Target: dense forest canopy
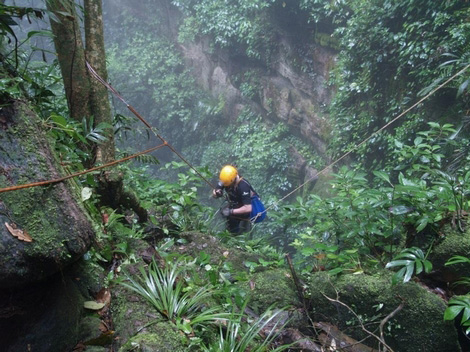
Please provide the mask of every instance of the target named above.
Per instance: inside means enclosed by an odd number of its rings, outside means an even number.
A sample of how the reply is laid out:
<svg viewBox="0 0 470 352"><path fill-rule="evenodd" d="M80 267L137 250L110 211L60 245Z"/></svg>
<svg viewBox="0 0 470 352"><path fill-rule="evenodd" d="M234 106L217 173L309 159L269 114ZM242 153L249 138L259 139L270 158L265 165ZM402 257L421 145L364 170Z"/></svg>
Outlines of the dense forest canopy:
<svg viewBox="0 0 470 352"><path fill-rule="evenodd" d="M190 231L214 235L234 247L241 246L266 258L255 262L246 261L248 269L284 267L283 254L288 254L292 268L306 283L299 296L315 297L305 288L325 271L339 282L350 273L359 277L379 276L393 284L417 282L448 290L448 307L441 312L445 320L454 320L465 342L470 331L469 277L465 273L470 262L468 215L470 208L470 94L470 3L462 0L304 0L292 1L270 0L115 0L103 3L103 20L90 9L101 10L101 1L33 1L6 1L0 4L1 101L4 108L21 99L29 103L53 142L51 148L70 173L85 170L156 146L161 133L185 158L184 162L168 149L137 157L132 164L119 164L113 172L81 176L77 182L89 215L100 223L105 213L114 223L97 226L97 244L87 253L105 264L117 257L131 259L130 239L142 239L150 227L159 234L157 247L177 241L179 234ZM233 162L256 189L268 208L268 217L248 235L232 239L218 213L219 202L211 199L207 180L215 184L220 166ZM105 88L86 70L85 57L120 94L106 94ZM378 342L386 351L399 344L399 326ZM129 105L151 124L150 130L129 109ZM81 71L64 71L64 60L72 69L77 61ZM198 331L182 323L177 327L186 333ZM443 268L458 267L450 280ZM66 43L73 45L65 55L58 49ZM94 43L101 24L104 40ZM235 291L223 286L229 297ZM80 84L74 88L67 80Z"/></svg>

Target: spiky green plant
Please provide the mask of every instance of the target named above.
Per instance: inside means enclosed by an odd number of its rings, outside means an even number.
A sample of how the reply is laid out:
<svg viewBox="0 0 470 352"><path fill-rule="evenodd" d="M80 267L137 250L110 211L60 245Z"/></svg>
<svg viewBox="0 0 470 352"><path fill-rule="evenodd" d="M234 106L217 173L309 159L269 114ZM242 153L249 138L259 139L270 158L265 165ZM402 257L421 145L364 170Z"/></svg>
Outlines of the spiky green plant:
<svg viewBox="0 0 470 352"><path fill-rule="evenodd" d="M184 280L181 276L183 270L178 262L168 262L164 269L160 268L157 263L153 260L148 267L148 272L142 267L139 268L141 276L136 278L127 275L128 281L121 282L122 285L139 294L155 307L159 313L172 322L180 329L189 334L195 325L227 319L228 314L224 313L219 313L217 307L203 309L206 301L214 294L210 288L199 288L195 293L191 291L184 292Z"/></svg>
<svg viewBox="0 0 470 352"><path fill-rule="evenodd" d="M220 333L218 341L215 342L208 346L202 346L202 350L206 352L242 352L246 351L257 352L262 352L267 351L269 347L278 335L278 331L282 329L286 323L277 318L283 310L277 310L273 312L268 310L253 322L248 322L244 323L243 320L247 317L240 313L232 312L227 322L226 326L219 326ZM281 351L286 350L292 345L282 345L270 351ZM242 313L244 311L248 301L246 300L241 309ZM261 339L261 333L265 333L268 331L267 335Z"/></svg>

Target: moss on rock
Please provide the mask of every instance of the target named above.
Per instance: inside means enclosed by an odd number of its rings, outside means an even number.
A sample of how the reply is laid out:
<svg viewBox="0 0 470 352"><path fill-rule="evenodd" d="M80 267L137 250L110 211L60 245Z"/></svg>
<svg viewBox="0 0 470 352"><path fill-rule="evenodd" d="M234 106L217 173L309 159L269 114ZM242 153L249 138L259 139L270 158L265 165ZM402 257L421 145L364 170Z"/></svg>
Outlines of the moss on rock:
<svg viewBox="0 0 470 352"><path fill-rule="evenodd" d="M164 318L160 315L158 311L140 296L122 286L117 286L113 288L112 293L111 310L113 318L114 328L116 332L117 339L115 341L115 347L119 347L126 342L139 331L152 333L156 332L155 328L156 324L145 327L146 325L155 321L164 321Z"/></svg>
<svg viewBox="0 0 470 352"><path fill-rule="evenodd" d="M284 308L291 306L300 306L295 290L293 286L293 282L288 273L288 272L282 269L273 269L253 274L249 282L242 282L239 284L245 291L249 292L250 300L248 305L259 315L266 311L269 307Z"/></svg>
<svg viewBox="0 0 470 352"><path fill-rule="evenodd" d="M24 189L3 193L0 205L0 253L2 260L0 267L0 288L15 287L31 282L37 282L57 272L75 261L86 252L94 236L93 228L87 213L78 199L76 190L68 183L63 182L51 185ZM6 128L0 130L0 173L4 176L0 180L0 187L5 187L55 179L64 174L50 147L52 143L40 128L39 118L35 115L23 103L15 103L13 116L9 116ZM24 242L13 236L6 227L5 223L23 230L33 238L33 242Z"/></svg>
<svg viewBox="0 0 470 352"><path fill-rule="evenodd" d="M470 229L463 233L458 232L450 229L446 231L446 235L442 241L436 245L435 245L429 258L433 265L434 272L433 272L432 276L435 280L447 283L452 283L465 276L470 276L470 263L461 263L449 266L445 266L445 264L451 257L455 255L467 257L470 257Z"/></svg>
<svg viewBox="0 0 470 352"><path fill-rule="evenodd" d="M141 333L129 339L119 350L119 352L184 352L188 351L187 342L186 337L179 332L176 328L167 323L157 323L154 328L156 332Z"/></svg>
<svg viewBox="0 0 470 352"><path fill-rule="evenodd" d="M390 273L382 272L376 276L368 275L345 275L338 277L331 277L325 273L316 273L309 284L313 317L317 321L330 321L359 340L366 337L363 331L359 328L350 328L359 325L357 320L353 313L341 304L329 301L325 296L336 299L350 307L355 313L361 317L363 323L368 323L369 329L377 328L381 320L389 314L403 302L405 306L387 324L384 332L386 341L394 350L402 352L432 351L449 352L455 352L460 351L455 326L450 322L444 322L443 315L446 305L442 299L418 284L413 282L391 286L390 281ZM377 342L369 338L368 343L377 349Z"/></svg>

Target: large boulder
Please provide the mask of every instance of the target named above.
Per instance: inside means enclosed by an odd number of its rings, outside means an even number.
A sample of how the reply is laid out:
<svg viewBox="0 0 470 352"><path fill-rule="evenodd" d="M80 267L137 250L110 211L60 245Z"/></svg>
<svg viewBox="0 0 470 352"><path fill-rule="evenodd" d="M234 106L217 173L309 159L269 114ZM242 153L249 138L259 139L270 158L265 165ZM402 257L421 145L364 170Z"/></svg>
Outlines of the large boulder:
<svg viewBox="0 0 470 352"><path fill-rule="evenodd" d="M38 282L62 270L82 256L88 249L95 233L70 181L0 193L0 255L2 259L0 263L0 289L17 287L34 282ZM52 144L41 128L43 122L22 103L17 102L9 107L2 109L0 119L0 188L57 179L65 175L50 148ZM32 242L27 242L20 239L13 234L27 234L32 238Z"/></svg>
<svg viewBox="0 0 470 352"><path fill-rule="evenodd" d="M465 277L470 277L470 264L464 262L446 266L446 262L454 256L460 256L470 258L470 229L463 233L449 229L445 231L446 236L434 246L429 258L433 265L433 271L429 276L429 278L440 283L444 286L450 286L459 294L466 294L470 289L468 286L454 286L453 284Z"/></svg>
<svg viewBox="0 0 470 352"><path fill-rule="evenodd" d="M334 278L323 272L313 274L310 284L312 317L316 321L329 321L335 324L341 329L359 340L367 337L366 344L378 349L378 341L363 331L357 318L360 318L369 331L376 331L376 336L380 322L403 303L403 307L386 323L383 330L385 341L393 350L403 352L435 351L446 352L457 352L461 350L458 341L457 332L452 322L444 321L443 316L446 304L442 298L430 292L424 287L414 282L409 282L392 286L390 273L383 272L376 276L368 275L344 275Z"/></svg>

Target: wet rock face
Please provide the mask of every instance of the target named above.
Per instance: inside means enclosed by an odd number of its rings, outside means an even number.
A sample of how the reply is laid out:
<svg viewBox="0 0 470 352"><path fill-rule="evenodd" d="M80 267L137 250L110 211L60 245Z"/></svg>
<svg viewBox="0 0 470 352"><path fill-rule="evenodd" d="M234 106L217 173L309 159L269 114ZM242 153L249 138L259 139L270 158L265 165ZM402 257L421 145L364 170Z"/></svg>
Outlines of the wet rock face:
<svg viewBox="0 0 470 352"><path fill-rule="evenodd" d="M64 182L56 184L0 193L0 255L2 259L0 263L0 289L16 287L39 281L61 270L78 259L89 249L94 233L90 221L69 184ZM50 148L50 144L40 127L40 120L21 103L16 103L11 110L11 115L1 121L5 121L0 130L0 188L60 178L63 174ZM26 242L13 235L26 234L32 238L32 242Z"/></svg>
<svg viewBox="0 0 470 352"><path fill-rule="evenodd" d="M196 43L185 44L180 46L188 66L192 67L193 72L200 85L206 90L210 91L215 98L222 95L225 99L225 113L230 120L234 120L243 106L248 104L262 114L270 118L285 122L312 144L320 155L324 154L326 142L325 138L329 134L328 118L324 112L325 108L330 102L334 92L327 84L329 73L334 64L336 54L333 49L316 45L309 49L310 72L306 74L294 64L292 58L297 55L293 48L294 44L286 37L281 37L274 63L269 69L259 69L259 99L249 100L243 97L240 91L233 83L233 73L250 70L220 50L215 55L205 38ZM298 58L303 62L307 58Z"/></svg>

